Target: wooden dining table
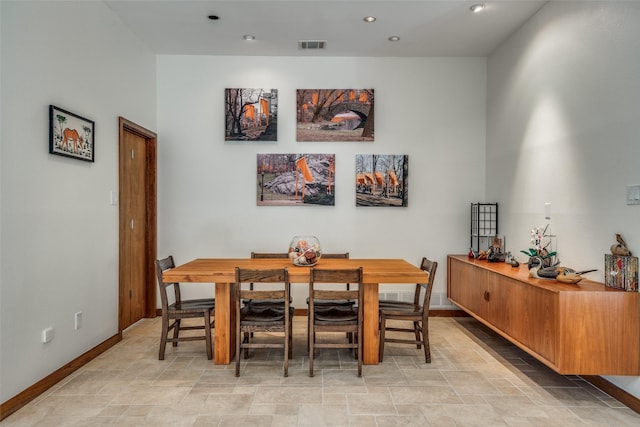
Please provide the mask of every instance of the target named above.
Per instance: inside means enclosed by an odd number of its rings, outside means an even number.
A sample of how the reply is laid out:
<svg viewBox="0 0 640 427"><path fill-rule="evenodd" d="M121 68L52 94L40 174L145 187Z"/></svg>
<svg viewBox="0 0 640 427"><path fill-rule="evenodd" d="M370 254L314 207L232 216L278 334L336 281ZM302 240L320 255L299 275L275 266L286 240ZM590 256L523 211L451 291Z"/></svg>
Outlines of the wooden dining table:
<svg viewBox="0 0 640 427"><path fill-rule="evenodd" d="M262 269L288 268L289 278L292 285L304 283L309 284L310 267L294 266L289 259L277 258L199 258L178 266L163 273L163 281L168 282L180 282L215 283L215 295L214 364L228 364L233 360L235 349L235 310L233 309L235 301L235 268ZM378 364L379 332L378 304L379 300L379 283L390 284L427 283L428 273L402 259L327 259L319 261L314 268L340 269L363 268L363 363L368 364Z"/></svg>

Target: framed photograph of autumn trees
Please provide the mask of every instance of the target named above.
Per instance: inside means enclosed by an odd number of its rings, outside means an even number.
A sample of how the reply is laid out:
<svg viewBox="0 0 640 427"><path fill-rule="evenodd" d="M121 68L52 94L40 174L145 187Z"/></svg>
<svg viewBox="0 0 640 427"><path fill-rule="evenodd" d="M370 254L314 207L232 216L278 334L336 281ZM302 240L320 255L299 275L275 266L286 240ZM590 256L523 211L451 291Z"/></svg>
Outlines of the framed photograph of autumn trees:
<svg viewBox="0 0 640 427"><path fill-rule="evenodd" d="M225 92L225 141L277 141L277 123L278 93L277 89L227 88Z"/></svg>
<svg viewBox="0 0 640 427"><path fill-rule="evenodd" d="M297 112L297 127L296 138L297 142L308 141L374 141L374 89L298 89L296 94Z"/></svg>
<svg viewBox="0 0 640 427"><path fill-rule="evenodd" d="M94 162L94 144L95 122L50 104L49 109L49 153L77 159L85 161Z"/></svg>
<svg viewBox="0 0 640 427"><path fill-rule="evenodd" d="M325 205L335 206L335 154L257 154L257 206L277 206Z"/></svg>
<svg viewBox="0 0 640 427"><path fill-rule="evenodd" d="M408 207L408 155L383 155L365 154L356 156L356 206L389 207Z"/></svg>

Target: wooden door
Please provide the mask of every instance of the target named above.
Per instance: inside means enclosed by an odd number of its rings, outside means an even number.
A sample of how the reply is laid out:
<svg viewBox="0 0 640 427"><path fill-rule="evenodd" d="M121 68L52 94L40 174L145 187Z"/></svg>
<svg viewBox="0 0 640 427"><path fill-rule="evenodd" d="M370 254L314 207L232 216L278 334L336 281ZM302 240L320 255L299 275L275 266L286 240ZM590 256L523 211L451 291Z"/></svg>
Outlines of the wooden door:
<svg viewBox="0 0 640 427"><path fill-rule="evenodd" d="M142 318L155 316L156 296L156 282L154 268L154 261L156 257L156 134L120 117L119 166L119 198L120 202L119 217L119 231L120 235L119 252L119 332Z"/></svg>

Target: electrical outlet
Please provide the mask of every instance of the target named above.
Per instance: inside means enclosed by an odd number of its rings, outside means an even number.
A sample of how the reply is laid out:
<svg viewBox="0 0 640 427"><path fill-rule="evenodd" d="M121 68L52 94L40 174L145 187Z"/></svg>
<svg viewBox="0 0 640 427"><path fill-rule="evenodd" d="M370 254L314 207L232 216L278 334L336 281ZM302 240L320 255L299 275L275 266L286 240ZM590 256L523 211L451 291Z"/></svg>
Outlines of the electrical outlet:
<svg viewBox="0 0 640 427"><path fill-rule="evenodd" d="M52 327L48 327L42 331L42 341L43 343L47 343L52 341L54 337L54 330Z"/></svg>
<svg viewBox="0 0 640 427"><path fill-rule="evenodd" d="M75 330L79 330L82 326L82 313L81 311L75 313L75 327L74 325Z"/></svg>

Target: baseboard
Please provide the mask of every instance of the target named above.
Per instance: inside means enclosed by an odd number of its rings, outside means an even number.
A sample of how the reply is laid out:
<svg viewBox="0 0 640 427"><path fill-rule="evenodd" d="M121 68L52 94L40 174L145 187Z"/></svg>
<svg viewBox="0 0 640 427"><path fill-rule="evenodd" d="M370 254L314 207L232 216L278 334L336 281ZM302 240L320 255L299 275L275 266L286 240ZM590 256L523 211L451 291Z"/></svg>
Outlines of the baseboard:
<svg viewBox="0 0 640 427"><path fill-rule="evenodd" d="M580 376L593 385L625 405L637 413L640 413L640 399L636 397L600 376Z"/></svg>
<svg viewBox="0 0 640 427"><path fill-rule="evenodd" d="M453 309L429 309L429 317L470 317L470 315L463 310Z"/></svg>
<svg viewBox="0 0 640 427"><path fill-rule="evenodd" d="M86 352L18 394L0 405L0 422L4 419L24 406L54 385L110 348L122 340L121 334L116 334Z"/></svg>

